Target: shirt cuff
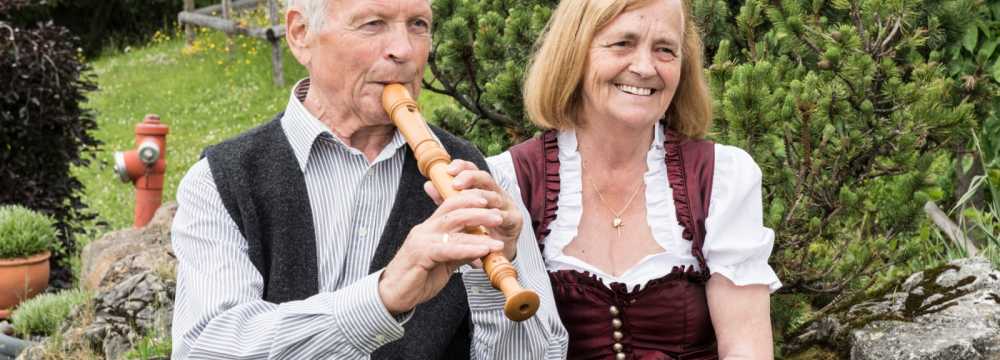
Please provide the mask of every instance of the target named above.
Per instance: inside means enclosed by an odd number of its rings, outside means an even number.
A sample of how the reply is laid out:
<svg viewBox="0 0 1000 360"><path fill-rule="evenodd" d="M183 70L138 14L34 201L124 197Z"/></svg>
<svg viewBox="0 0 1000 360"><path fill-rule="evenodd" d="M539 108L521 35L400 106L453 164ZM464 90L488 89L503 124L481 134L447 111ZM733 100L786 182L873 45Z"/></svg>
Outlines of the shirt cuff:
<svg viewBox="0 0 1000 360"><path fill-rule="evenodd" d="M718 274L724 276L738 286L757 285L767 285L771 294L779 289L782 285L775 272L766 262L750 261L746 261L741 263L729 265L715 264L711 262L707 264L713 275Z"/></svg>
<svg viewBox="0 0 1000 360"><path fill-rule="evenodd" d="M492 286L488 276L482 268L473 268L469 267L462 274L464 285L466 289L470 310L475 311L482 311L503 310L506 300L504 294L500 291ZM519 265L518 256L511 262L518 274L524 273Z"/></svg>
<svg viewBox="0 0 1000 360"><path fill-rule="evenodd" d="M337 291L338 297L333 305L338 309L338 322L341 331L347 340L364 353L369 354L384 345L402 338L404 331L403 324L412 317L413 311L395 316L387 310L378 293L378 284L382 271L380 270L365 277L347 287Z"/></svg>

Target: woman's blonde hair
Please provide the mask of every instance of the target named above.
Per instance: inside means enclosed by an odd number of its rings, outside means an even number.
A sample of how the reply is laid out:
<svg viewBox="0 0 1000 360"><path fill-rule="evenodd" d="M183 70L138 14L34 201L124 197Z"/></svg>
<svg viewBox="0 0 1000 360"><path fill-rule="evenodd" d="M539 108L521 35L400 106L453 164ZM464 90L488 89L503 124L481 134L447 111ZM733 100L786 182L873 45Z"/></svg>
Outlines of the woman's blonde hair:
<svg viewBox="0 0 1000 360"><path fill-rule="evenodd" d="M587 63L590 46L594 36L620 14L658 0L563 0L550 18L528 70L524 85L524 105L531 121L542 128L571 129L582 125L576 113L582 106L582 83ZM700 138L705 135L711 123L712 109L710 95L703 75L702 44L698 27L690 17L690 8L687 0L682 0L684 9L684 37L681 54L682 63L679 84L664 117L668 126L688 137Z"/></svg>

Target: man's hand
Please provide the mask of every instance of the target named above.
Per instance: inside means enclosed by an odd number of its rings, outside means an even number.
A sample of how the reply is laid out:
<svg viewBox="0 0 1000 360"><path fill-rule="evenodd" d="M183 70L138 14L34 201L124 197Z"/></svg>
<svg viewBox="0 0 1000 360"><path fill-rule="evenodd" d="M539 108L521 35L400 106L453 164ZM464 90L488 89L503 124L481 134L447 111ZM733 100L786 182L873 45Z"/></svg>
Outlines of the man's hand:
<svg viewBox="0 0 1000 360"><path fill-rule="evenodd" d="M487 227L490 237L504 242L504 254L507 259L513 260L516 255L517 247L517 241L523 225L523 219L521 213L507 193L497 185L488 172L477 169L474 163L462 160L455 160L448 166L448 173L456 178L453 184L454 189L460 192L478 191L483 193L489 200L488 208L496 209L500 211L504 221L499 226ZM429 181L424 184L425 190L437 204L441 204L442 200L440 195Z"/></svg>
<svg viewBox="0 0 1000 360"><path fill-rule="evenodd" d="M387 309L394 314L405 312L435 296L447 283L454 271L463 264L475 262L489 253L502 251L511 260L516 254L516 242L522 226L521 214L506 195L486 172L477 170L474 164L456 159L449 166L449 173L456 177L453 185L459 194L443 201L431 184L425 184L425 189L439 207L431 217L411 230L399 251L384 271L379 282L379 294ZM487 236L467 234L463 232L466 227L484 226L491 233Z"/></svg>

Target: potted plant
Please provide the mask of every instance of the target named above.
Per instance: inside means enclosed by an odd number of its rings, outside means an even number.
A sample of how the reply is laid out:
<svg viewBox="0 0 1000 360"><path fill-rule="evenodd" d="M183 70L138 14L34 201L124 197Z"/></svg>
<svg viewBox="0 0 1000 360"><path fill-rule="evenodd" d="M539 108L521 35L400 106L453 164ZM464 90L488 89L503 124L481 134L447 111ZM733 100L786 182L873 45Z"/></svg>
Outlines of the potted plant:
<svg viewBox="0 0 1000 360"><path fill-rule="evenodd" d="M32 297L46 288L49 280L49 266L50 250L56 242L56 231L53 226L55 222L49 217L18 205L2 205L0 209L0 319L6 319L10 314L10 310L24 300Z"/></svg>

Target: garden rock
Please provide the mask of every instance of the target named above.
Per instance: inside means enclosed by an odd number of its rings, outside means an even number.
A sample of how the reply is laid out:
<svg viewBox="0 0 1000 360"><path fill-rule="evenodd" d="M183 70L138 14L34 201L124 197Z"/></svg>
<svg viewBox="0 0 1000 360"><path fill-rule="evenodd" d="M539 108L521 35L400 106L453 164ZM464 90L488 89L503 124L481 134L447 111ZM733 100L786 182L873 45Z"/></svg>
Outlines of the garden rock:
<svg viewBox="0 0 1000 360"><path fill-rule="evenodd" d="M977 360L1000 359L1000 274L987 259L979 258L967 258L953 261L943 266L913 274L888 293L873 299L856 304L845 313L830 316L813 323L797 341L802 342L822 343L841 352L841 357L849 357L853 360L929 359L934 360Z"/></svg>
<svg viewBox="0 0 1000 360"><path fill-rule="evenodd" d="M145 335L151 333L168 334L170 330L175 285L172 280L162 278L154 271L145 271L127 278L110 289L95 296L95 317L93 322L83 330L83 334L93 349L100 349L108 359L117 359Z"/></svg>
<svg viewBox="0 0 1000 360"><path fill-rule="evenodd" d="M141 229L125 229L112 232L87 245L81 254L82 262L81 276L85 289L95 291L105 289L123 280L128 276L144 270L162 271L171 272L176 263L170 247L170 227L177 208L176 203L167 203L160 207L149 224Z"/></svg>

